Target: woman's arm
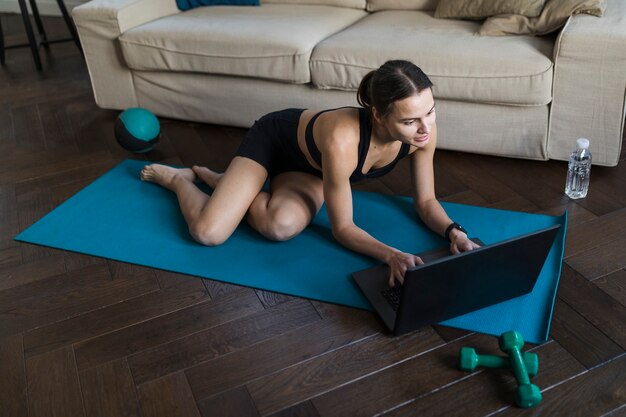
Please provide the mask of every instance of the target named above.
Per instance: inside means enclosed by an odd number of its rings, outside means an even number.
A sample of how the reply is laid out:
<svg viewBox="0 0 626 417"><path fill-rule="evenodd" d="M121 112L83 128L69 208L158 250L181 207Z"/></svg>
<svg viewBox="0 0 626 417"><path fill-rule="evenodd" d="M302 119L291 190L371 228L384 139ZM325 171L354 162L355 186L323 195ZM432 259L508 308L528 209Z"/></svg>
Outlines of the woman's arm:
<svg viewBox="0 0 626 417"><path fill-rule="evenodd" d="M430 229L443 236L449 225L453 223L437 199L435 194L433 160L436 146L437 134L436 125L433 125L429 143L424 147L413 152L410 159L412 187L415 208L419 216L422 220ZM469 240L466 234L457 229L452 229L449 235L451 241L450 248L452 253L457 253L466 251L478 247L475 243Z"/></svg>
<svg viewBox="0 0 626 417"><path fill-rule="evenodd" d="M341 244L350 249L377 259L389 265L390 269L390 286L394 286L394 278L402 283L407 269L423 262L419 257L399 251L377 240L365 231L354 224L353 218L352 192L349 179L357 165L358 157L357 145L358 135L356 140L347 140L345 136L335 134L327 140L322 150L322 161L324 188L324 195L333 235Z"/></svg>

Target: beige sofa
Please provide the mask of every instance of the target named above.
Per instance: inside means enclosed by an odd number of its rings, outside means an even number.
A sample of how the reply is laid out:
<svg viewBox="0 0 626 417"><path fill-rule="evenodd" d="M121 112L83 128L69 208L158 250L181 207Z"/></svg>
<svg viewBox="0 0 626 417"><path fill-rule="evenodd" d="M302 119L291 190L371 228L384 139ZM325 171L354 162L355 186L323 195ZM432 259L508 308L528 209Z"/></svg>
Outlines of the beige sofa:
<svg viewBox="0 0 626 417"><path fill-rule="evenodd" d="M161 116L194 121L247 127L266 112L289 107L318 108L356 105L355 92L362 76L389 59L409 59L421 67L432 79L438 108L439 148L529 159L567 159L578 137L589 137L595 164L616 166L621 148L626 102L626 1L609 0L604 17L573 15L561 32L550 36L514 36L492 37L474 35L481 22L433 18L437 0L262 0L262 6L223 6L203 7L181 12L173 0L93 0L72 10L81 40L98 106L117 110L141 105Z"/></svg>

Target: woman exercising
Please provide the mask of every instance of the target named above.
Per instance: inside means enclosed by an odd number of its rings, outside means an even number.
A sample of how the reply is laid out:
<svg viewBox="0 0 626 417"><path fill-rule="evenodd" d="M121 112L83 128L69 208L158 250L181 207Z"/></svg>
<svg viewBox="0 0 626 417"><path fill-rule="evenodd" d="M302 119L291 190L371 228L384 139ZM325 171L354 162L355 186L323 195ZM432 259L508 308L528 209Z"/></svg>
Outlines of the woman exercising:
<svg viewBox="0 0 626 417"><path fill-rule="evenodd" d="M390 269L389 284L393 287L395 279L402 283L406 270L424 262L417 256L400 251L377 240L353 222L351 183L367 178L378 177L390 171L402 157L409 155L414 205L419 216L428 227L448 239L453 254L470 250L478 246L468 239L463 229L449 218L435 196L433 166L433 159L437 138L435 106L430 79L415 65L406 61L389 61L364 77L358 89L357 99L362 108L346 107L322 111L291 109L271 113L262 117L248 131L236 155L223 174L201 167L178 169L158 164L147 165L141 172L141 180L154 182L176 193L182 213L195 240L209 246L222 244L232 234L244 217L252 227L268 239L280 241L292 238L306 228L325 201L334 238L347 248L370 256L386 263ZM193 184L198 177L215 190L210 197ZM261 191L268 176L270 180L270 192Z"/></svg>

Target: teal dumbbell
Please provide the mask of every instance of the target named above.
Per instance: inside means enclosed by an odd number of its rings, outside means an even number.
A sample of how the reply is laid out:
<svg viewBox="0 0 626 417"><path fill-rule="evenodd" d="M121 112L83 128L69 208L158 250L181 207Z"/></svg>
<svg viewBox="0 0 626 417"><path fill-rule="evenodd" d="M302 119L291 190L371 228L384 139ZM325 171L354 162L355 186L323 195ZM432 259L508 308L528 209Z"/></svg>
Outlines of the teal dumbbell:
<svg viewBox="0 0 626 417"><path fill-rule="evenodd" d="M504 369L511 367L509 359L505 357L493 355L477 354L474 348L468 347L462 347L460 350L460 369L469 372L473 372L477 367L496 368ZM531 378L537 375L539 366L539 360L537 354L530 352L524 352L522 356L529 378Z"/></svg>
<svg viewBox="0 0 626 417"><path fill-rule="evenodd" d="M508 354L512 370L518 382L518 387L516 393L516 402L519 407L524 408L530 408L536 406L541 402L542 398L541 392L537 386L530 383L528 372L525 366L521 350L524 344L522 336L518 332L510 331L502 334L499 339L499 345L501 350Z"/></svg>

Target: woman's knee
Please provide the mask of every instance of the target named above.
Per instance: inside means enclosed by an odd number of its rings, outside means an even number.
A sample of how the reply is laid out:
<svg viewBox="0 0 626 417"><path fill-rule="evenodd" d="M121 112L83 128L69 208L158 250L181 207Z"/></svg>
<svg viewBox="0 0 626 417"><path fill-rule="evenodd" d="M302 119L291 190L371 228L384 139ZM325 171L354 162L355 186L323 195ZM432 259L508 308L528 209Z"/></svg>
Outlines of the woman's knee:
<svg viewBox="0 0 626 417"><path fill-rule="evenodd" d="M232 233L214 225L199 222L190 226L189 229L190 233L194 239L199 243L206 246L218 246L224 243L229 238Z"/></svg>
<svg viewBox="0 0 626 417"><path fill-rule="evenodd" d="M305 227L300 220L291 215L283 215L277 214L268 218L262 232L265 237L271 240L278 241L286 241L298 235Z"/></svg>

